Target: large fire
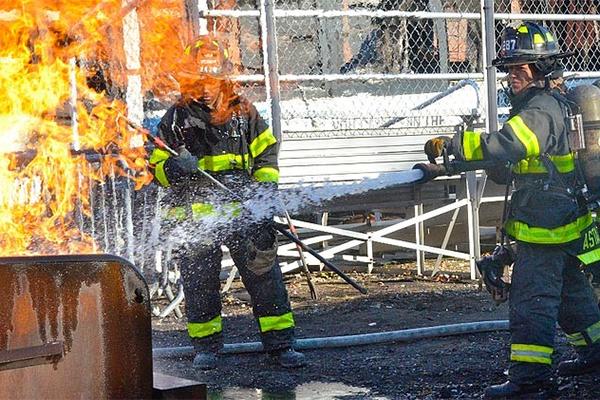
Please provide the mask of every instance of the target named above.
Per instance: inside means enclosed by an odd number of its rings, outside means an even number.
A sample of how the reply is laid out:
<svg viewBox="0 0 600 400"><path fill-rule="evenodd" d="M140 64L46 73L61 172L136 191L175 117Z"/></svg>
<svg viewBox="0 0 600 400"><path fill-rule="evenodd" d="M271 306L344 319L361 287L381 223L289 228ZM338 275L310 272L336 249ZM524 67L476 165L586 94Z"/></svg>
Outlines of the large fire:
<svg viewBox="0 0 600 400"><path fill-rule="evenodd" d="M114 173L130 177L137 189L149 183L153 177L147 172L145 148L139 145L140 130L132 129L124 96L130 74L141 76L142 92L167 93L174 89L172 74L184 44L190 40L184 20L183 1L67 0L0 0L0 256L86 252L100 250L89 236L81 232L76 221L76 214L90 215L89 193L92 187L102 182ZM140 57L139 69L133 71L127 64L127 35L123 20L135 13L141 33L138 45ZM103 162L90 162L90 157L100 155Z"/></svg>

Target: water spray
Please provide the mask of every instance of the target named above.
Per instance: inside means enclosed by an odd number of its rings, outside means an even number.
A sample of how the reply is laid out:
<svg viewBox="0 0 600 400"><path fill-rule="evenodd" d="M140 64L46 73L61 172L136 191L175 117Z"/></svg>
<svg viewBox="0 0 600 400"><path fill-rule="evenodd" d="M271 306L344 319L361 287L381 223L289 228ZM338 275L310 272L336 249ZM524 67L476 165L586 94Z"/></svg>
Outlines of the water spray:
<svg viewBox="0 0 600 400"><path fill-rule="evenodd" d="M306 245L300 240L296 234L292 233L277 225L274 225L273 228L293 242L303 250L310 254L356 289L363 294L367 294L367 289L360 285L337 267L327 260L317 252ZM159 138L152 135L146 130L136 125L132 122L126 119L127 123L133 128L143 133L156 146L168 152L175 157L179 157L179 152L170 147ZM243 203L244 199L240 195L229 188L204 170L197 168L198 172L200 173L215 185L224 191ZM284 210L283 203L279 197L278 199Z"/></svg>

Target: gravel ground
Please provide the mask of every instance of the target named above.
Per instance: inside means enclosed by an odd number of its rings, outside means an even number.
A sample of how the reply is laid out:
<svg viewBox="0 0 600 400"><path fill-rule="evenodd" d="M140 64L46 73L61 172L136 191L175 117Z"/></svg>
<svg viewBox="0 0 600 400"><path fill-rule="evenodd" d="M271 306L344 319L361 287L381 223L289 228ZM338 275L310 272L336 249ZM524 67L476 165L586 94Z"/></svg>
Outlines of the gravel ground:
<svg viewBox="0 0 600 400"><path fill-rule="evenodd" d="M219 368L212 371L195 371L191 366L191 357L156 358L154 370L207 383L210 399L430 399L479 398L486 385L503 381L507 362L509 339L508 332L492 332L382 344L305 351L309 364L301 369L285 370L268 363L262 354L221 355ZM312 301L305 280L301 275L287 276L286 281L295 314L297 339L381 332L466 322L507 319L507 305L496 306L485 291L479 291L478 284L468 280L468 267L461 262L444 261L442 274L435 278L416 277L414 264L398 264L377 268L375 274L349 273L353 278L369 289L368 295L363 295L334 275L327 273L313 273L320 299ZM257 326L252 316L249 296L237 279L231 290L223 299L225 320L224 327L226 343L258 342ZM153 321L154 347L189 346L183 319L168 318ZM559 399L600 399L600 374L573 379L559 379ZM572 355L560 330L557 339L556 362Z"/></svg>

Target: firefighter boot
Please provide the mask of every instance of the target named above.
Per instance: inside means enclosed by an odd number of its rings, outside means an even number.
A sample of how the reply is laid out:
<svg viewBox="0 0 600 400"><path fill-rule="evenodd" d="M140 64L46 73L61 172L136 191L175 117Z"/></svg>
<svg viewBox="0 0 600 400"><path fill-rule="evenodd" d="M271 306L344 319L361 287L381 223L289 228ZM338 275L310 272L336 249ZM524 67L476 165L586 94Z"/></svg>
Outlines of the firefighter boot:
<svg viewBox="0 0 600 400"><path fill-rule="evenodd" d="M553 381L549 380L545 380L527 384L518 384L509 380L501 384L491 386L485 389L484 394L485 399L537 399L549 399L555 392L555 385Z"/></svg>
<svg viewBox="0 0 600 400"><path fill-rule="evenodd" d="M268 360L271 362L276 363L285 368L296 368L304 366L306 363L305 355L290 348L283 349L274 351L268 353Z"/></svg>
<svg viewBox="0 0 600 400"><path fill-rule="evenodd" d="M593 372L600 372L600 344L597 343L586 348L579 350L576 358L574 359L560 362L558 366L558 374L563 377L581 375Z"/></svg>
<svg viewBox="0 0 600 400"><path fill-rule="evenodd" d="M193 367L204 370L209 370L213 369L217 367L217 354L213 352L207 352L197 352L194 358L193 363Z"/></svg>
<svg viewBox="0 0 600 400"><path fill-rule="evenodd" d="M195 356L193 360L193 367L204 370L210 370L216 368L218 363L218 355L223 347L223 340L220 332L204 338L192 338L191 341L194 348Z"/></svg>

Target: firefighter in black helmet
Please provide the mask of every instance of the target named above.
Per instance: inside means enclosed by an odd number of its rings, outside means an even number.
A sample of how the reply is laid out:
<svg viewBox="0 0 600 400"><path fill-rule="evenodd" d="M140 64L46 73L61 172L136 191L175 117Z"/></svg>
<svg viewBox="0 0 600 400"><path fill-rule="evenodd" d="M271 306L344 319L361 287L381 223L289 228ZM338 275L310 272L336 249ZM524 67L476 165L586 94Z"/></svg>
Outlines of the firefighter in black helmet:
<svg viewBox="0 0 600 400"><path fill-rule="evenodd" d="M509 299L511 342L509 376L505 383L487 388L484 394L490 399L553 393L552 364L556 321L560 325L579 355L576 359L559 363L559 375L574 375L600 369L600 312L589 283L579 266L592 264L600 259L600 242L597 227L585 203L578 194L579 182L574 154L569 144L567 121L571 106L559 89L562 69L560 59L569 55L561 52L554 35L544 27L535 23L526 22L504 29L500 53L493 64L508 74L512 109L509 118L498 132L484 133L465 130L451 138L439 137L426 142L425 151L430 159L440 156L443 147L458 160L466 162L480 160L495 161L500 168L505 168L507 180L514 185L507 219L503 228L508 236L516 242L516 257L514 261Z"/></svg>
<svg viewBox="0 0 600 400"><path fill-rule="evenodd" d="M205 227L193 237L188 231L189 239L176 250L182 274L186 299L187 329L196 352L193 365L201 369L211 369L217 366L217 355L223 344L220 289L220 276L223 244L227 247L252 300L253 312L260 330L262 342L272 361L284 367L299 367L305 363L305 356L293 349L294 321L288 296L277 260L277 244L273 223L273 211L255 202L246 202L243 208L238 201L214 185L197 171L202 169L244 198L252 198L257 192L266 195L276 195L279 172L277 161L279 142L268 125L249 101L236 93L234 84L227 76L231 70L227 52L213 36L203 36L186 48L175 75L180 87L181 99L166 112L158 126L159 137L180 154L176 157L161 149L154 149L150 159L156 181L169 189L166 202L170 205L166 221L172 225L188 224Z"/></svg>

